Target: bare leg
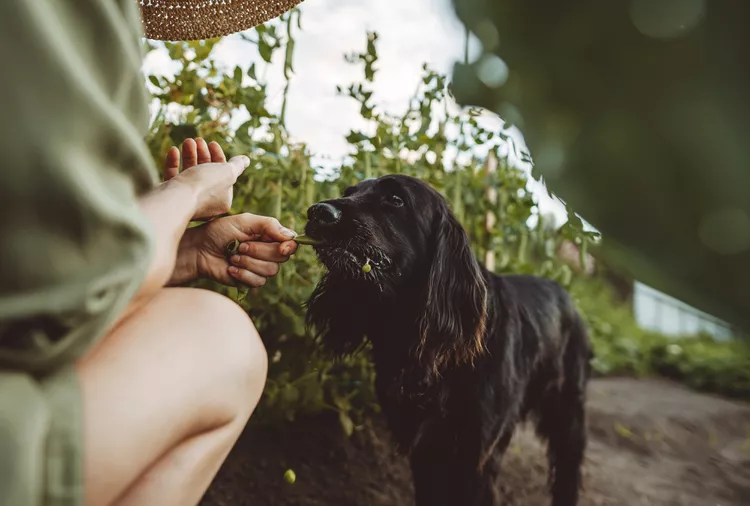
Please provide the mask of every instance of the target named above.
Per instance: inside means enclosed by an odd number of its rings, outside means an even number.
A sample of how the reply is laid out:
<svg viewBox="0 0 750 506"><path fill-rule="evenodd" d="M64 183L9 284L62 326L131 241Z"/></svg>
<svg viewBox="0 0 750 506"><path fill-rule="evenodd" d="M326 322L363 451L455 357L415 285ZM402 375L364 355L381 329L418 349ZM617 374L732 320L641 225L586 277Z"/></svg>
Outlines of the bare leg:
<svg viewBox="0 0 750 506"><path fill-rule="evenodd" d="M262 342L246 314L229 299L208 291L183 288L168 288L161 291L150 303L127 319L76 365L82 384L84 407L84 466L86 505L91 506L157 504L165 506L197 503L228 453L260 398L265 381L267 358Z"/></svg>
<svg viewBox="0 0 750 506"><path fill-rule="evenodd" d="M172 505L187 506L196 504L209 486L220 466L231 449L244 426L242 423L233 423L219 429L195 436L168 453L130 487L115 504L122 506L151 505L156 504L167 506Z"/></svg>

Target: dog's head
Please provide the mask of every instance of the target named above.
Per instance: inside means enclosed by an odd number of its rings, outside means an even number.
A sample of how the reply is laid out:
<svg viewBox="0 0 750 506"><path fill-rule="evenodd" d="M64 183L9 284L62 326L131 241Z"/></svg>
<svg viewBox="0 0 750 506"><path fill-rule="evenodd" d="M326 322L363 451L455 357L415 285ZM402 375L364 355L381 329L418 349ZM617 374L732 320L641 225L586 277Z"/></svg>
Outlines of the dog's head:
<svg viewBox="0 0 750 506"><path fill-rule="evenodd" d="M310 207L305 233L323 242L314 249L329 272L316 290L308 306L308 320L315 324L324 343L339 353L349 352L356 348L368 331L366 322L389 315L368 315L366 311L377 311L379 305L358 305L356 298L373 294L392 301L405 297L418 300L418 314L413 315L418 327L414 351L438 372L445 364L470 362L482 351L487 301L487 288L481 269L472 252L468 238L441 195L421 180L403 175L390 175L360 183L347 189L342 198L321 202Z"/></svg>
<svg viewBox="0 0 750 506"><path fill-rule="evenodd" d="M425 260L429 255L434 224L438 215L448 212L442 197L428 186L414 178L394 175L366 181L346 189L342 198L317 203L308 209L308 222L305 229L306 234L323 242L316 248L316 252L332 277L363 281L379 286L380 290L390 289L425 267Z"/></svg>

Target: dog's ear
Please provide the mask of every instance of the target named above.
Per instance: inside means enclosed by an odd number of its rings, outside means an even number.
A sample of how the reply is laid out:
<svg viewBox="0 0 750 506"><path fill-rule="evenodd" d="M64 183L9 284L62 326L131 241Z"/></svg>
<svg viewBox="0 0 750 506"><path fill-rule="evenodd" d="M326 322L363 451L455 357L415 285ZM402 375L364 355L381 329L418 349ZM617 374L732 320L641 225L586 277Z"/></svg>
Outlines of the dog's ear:
<svg viewBox="0 0 750 506"><path fill-rule="evenodd" d="M354 353L362 346L365 337L366 315L364 308L357 304L360 299L345 286L331 286L331 281L328 276L324 276L315 289L306 304L306 323L308 327L313 329L315 338L319 341L324 350L335 357L342 357Z"/></svg>
<svg viewBox="0 0 750 506"><path fill-rule="evenodd" d="M462 226L447 207L439 218L439 223L433 238L434 251L428 275L427 291L420 323L420 342L416 352L422 363L427 365L433 375L439 375L447 365L471 364L485 349L485 336L487 313L487 286L479 265L473 254L469 240Z"/></svg>

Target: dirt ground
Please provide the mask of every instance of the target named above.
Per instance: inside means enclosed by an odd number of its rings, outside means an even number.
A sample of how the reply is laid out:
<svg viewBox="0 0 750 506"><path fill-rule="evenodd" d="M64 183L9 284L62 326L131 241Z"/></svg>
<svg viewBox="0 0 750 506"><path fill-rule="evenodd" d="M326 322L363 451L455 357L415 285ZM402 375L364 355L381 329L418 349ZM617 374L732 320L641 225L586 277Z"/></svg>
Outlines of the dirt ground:
<svg viewBox="0 0 750 506"><path fill-rule="evenodd" d="M589 445L585 472L586 480L581 506L737 506L750 504L750 405L698 393L665 381L618 378L593 380L589 395ZM378 422L348 439L341 432L336 417L319 416L282 427L247 430L233 451L201 504L207 506L409 506L414 503L408 467L404 459L394 455L387 432ZM528 429L517 432L503 463L504 474L500 484L508 506L547 506L545 451ZM291 486L282 477L288 467L296 471L297 481Z"/></svg>

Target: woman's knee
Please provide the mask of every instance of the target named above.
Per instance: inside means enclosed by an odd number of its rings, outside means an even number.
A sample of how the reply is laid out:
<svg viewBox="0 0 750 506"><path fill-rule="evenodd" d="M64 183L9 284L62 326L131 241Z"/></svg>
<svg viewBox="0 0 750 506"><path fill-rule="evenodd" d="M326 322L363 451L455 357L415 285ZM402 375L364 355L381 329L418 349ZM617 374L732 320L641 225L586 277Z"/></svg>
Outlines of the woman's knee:
<svg viewBox="0 0 750 506"><path fill-rule="evenodd" d="M235 417L247 417L252 413L262 394L266 379L268 364L267 352L253 323L245 311L231 299L214 292L198 289L185 289L191 291L187 295L190 299L189 310L193 318L202 322L208 322L207 335L197 337L202 340L207 354L206 373L222 379L216 382L216 388L222 391L217 394L217 399L222 399L229 404L230 411L235 411Z"/></svg>

